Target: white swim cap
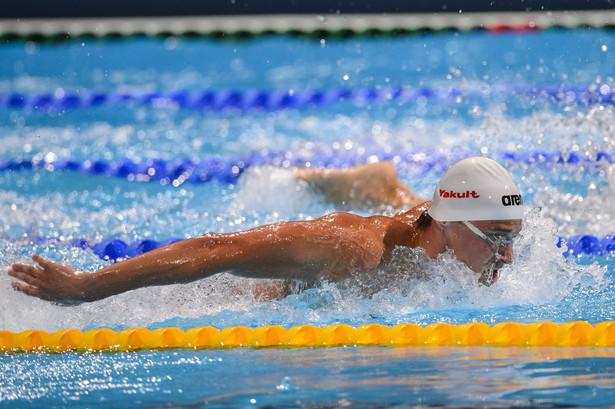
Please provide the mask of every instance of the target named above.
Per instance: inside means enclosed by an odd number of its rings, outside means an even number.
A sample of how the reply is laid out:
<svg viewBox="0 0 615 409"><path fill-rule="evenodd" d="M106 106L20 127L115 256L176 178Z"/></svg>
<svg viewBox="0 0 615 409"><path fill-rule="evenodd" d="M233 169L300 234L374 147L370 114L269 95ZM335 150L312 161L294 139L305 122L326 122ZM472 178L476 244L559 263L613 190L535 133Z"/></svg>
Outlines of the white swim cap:
<svg viewBox="0 0 615 409"><path fill-rule="evenodd" d="M523 219L523 201L520 192L508 171L494 160L483 157L470 157L462 160L451 166L445 174L437 184L428 214L434 219L440 221L475 221Z"/></svg>

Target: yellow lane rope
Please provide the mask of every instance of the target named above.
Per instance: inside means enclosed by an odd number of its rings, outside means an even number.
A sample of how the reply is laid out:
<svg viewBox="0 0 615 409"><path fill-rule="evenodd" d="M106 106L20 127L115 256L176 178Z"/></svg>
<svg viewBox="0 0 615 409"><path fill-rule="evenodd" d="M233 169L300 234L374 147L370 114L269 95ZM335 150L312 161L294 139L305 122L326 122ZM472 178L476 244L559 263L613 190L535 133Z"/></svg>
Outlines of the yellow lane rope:
<svg viewBox="0 0 615 409"><path fill-rule="evenodd" d="M178 348L183 349L225 348L247 347L252 348L275 347L287 347L292 348L345 346L349 347L368 346L459 346L530 347L547 346L570 347L615 347L615 321L600 322L594 326L584 321L574 321L558 325L552 322L541 322L526 324L511 322L498 323L492 326L479 322L456 325L445 323L434 323L425 327L415 324L399 324L392 327L378 324L367 324L355 328L346 324L330 325L323 328L310 325L299 325L289 329L279 326L266 326L253 329L239 326L225 328L221 330L211 327L196 327L186 331L172 327L150 330L143 328L132 328L117 332L110 329L97 329L84 332L72 329L50 333L40 330L25 331L20 333L0 330L0 352L126 351Z"/></svg>

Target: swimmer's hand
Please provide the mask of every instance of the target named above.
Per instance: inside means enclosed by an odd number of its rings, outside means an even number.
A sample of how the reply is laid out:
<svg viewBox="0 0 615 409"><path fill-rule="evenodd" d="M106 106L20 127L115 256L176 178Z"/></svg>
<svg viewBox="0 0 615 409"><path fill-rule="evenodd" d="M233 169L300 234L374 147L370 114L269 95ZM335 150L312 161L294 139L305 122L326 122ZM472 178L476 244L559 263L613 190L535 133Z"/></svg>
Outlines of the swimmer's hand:
<svg viewBox="0 0 615 409"><path fill-rule="evenodd" d="M60 304L71 305L79 304L83 302L89 301L88 297L84 289L87 288L84 281L86 275L69 266L56 262L48 260L38 255L34 255L31 259L40 265L40 266L17 263L12 265L8 271L9 275L22 281L11 283L14 289L23 293Z"/></svg>

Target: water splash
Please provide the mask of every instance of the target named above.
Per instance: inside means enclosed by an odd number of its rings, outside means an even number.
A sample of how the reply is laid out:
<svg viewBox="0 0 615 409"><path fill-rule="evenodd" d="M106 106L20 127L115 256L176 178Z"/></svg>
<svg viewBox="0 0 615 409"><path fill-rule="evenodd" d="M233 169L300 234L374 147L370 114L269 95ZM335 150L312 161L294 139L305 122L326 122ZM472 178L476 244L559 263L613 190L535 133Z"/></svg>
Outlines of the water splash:
<svg viewBox="0 0 615 409"><path fill-rule="evenodd" d="M268 166L256 168L249 168L238 181L238 193L230 208L229 212L236 215L244 220L248 218L254 220L254 225L287 220L312 218L308 215L320 214L324 215L327 211L331 211L317 194L313 192L306 182L296 178L292 169L287 169Z"/></svg>

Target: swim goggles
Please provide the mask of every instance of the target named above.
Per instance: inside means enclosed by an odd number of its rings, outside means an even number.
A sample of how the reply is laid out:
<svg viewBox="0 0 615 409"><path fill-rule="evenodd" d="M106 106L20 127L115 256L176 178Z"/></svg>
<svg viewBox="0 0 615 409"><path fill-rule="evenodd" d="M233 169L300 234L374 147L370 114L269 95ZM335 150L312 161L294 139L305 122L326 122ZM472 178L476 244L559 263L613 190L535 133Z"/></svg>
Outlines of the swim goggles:
<svg viewBox="0 0 615 409"><path fill-rule="evenodd" d="M486 243L495 251L505 248L510 245L514 244L514 240L506 235L498 234L490 234L488 235L484 233L479 229L475 225L468 221L461 221L465 225L476 235L480 238Z"/></svg>

